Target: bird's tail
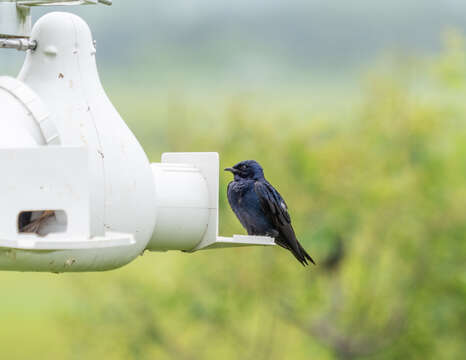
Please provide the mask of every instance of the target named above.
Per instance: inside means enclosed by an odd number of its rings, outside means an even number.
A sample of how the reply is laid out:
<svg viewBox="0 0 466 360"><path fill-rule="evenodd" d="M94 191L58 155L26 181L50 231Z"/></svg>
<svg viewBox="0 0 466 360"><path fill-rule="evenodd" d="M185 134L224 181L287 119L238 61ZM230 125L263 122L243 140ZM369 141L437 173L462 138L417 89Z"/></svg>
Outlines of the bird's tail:
<svg viewBox="0 0 466 360"><path fill-rule="evenodd" d="M299 262L304 266L309 265L308 261L315 265L315 263L313 259L312 258L301 245L297 240L296 243L297 246L293 247L286 243L287 242L280 241L280 239L276 239L276 243L282 247L290 251Z"/></svg>
<svg viewBox="0 0 466 360"><path fill-rule="evenodd" d="M313 259L312 258L301 245L298 241L298 243L299 249L301 253L301 259L303 260L297 259L304 265L302 266L308 265L308 262L306 261L310 261L313 264L315 265L315 263Z"/></svg>

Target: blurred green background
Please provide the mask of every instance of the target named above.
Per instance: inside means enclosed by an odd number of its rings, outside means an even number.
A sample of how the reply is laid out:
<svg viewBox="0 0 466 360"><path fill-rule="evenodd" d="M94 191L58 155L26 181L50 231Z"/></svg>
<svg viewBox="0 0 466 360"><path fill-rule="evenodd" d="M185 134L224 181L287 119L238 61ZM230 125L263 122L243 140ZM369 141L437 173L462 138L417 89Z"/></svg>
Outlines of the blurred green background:
<svg viewBox="0 0 466 360"><path fill-rule="evenodd" d="M361 359L463 359L466 350L466 51L463 35L466 29L466 3L460 0L432 1L361 1L347 2L308 0L127 1L115 0L113 7L83 7L71 9L88 20L98 44L98 62L102 80L110 98L155 162L164 151L219 151L222 169L244 159L256 159L264 166L266 175L287 200L296 232L304 246L319 265L303 269L289 253L280 248L251 248L207 251L191 254L177 252L148 253L122 269L104 273L70 274L1 273L0 322L1 358L6 359ZM227 205L225 189L230 177L221 173L220 230L222 235L245 233ZM0 55L2 74L14 75L20 69L23 54L4 50ZM45 11L34 8L35 19Z"/></svg>

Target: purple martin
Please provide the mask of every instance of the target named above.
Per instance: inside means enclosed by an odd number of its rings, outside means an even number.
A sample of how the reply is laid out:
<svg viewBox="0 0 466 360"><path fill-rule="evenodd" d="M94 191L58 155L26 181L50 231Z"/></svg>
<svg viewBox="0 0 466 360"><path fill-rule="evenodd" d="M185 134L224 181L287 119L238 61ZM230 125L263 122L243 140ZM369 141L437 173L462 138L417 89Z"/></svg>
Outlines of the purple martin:
<svg viewBox="0 0 466 360"><path fill-rule="evenodd" d="M259 235L272 237L278 245L290 251L302 265L308 265L308 260L315 265L315 262L298 241L292 226L290 217L286 203L276 189L265 179L263 170L259 163L254 160L247 160L241 162L230 168L223 169L226 171L232 172L234 176L234 180L228 184L228 189L227 194L230 205L243 227L245 228L249 235Z"/></svg>

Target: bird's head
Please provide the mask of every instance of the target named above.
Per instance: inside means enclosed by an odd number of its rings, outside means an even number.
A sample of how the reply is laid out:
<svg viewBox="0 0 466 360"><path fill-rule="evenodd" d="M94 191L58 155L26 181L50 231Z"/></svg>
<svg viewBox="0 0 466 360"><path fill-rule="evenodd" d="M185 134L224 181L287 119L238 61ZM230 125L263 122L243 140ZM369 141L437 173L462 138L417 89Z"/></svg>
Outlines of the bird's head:
<svg viewBox="0 0 466 360"><path fill-rule="evenodd" d="M233 172L235 180L248 179L259 180L264 178L263 170L259 163L254 160L246 160L242 161L230 168L226 168L223 170Z"/></svg>

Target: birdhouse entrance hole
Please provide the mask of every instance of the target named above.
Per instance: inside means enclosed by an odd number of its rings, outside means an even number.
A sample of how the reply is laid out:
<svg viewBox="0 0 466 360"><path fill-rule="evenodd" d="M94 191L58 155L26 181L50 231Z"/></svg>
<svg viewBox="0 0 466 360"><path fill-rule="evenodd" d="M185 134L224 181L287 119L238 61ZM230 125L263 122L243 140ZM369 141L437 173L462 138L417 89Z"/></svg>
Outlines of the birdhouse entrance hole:
<svg viewBox="0 0 466 360"><path fill-rule="evenodd" d="M23 211L18 214L17 229L18 233L32 233L41 236L45 236L52 233L62 233L67 231L67 216L65 211L61 210L39 210L35 211Z"/></svg>

